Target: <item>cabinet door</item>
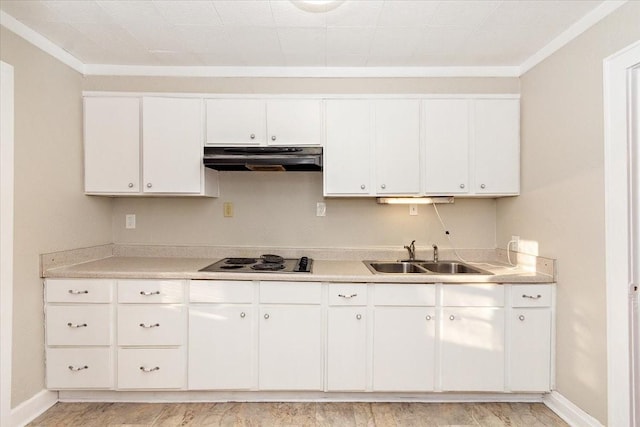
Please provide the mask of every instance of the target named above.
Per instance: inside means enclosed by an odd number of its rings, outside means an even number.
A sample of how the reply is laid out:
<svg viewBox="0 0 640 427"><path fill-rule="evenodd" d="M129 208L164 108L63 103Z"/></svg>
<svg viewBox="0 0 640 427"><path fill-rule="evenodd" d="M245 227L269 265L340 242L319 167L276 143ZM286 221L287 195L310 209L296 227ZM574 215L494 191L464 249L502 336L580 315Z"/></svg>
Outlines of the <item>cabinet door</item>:
<svg viewBox="0 0 640 427"><path fill-rule="evenodd" d="M106 97L86 97L84 101L84 134L85 172L85 193L136 193L140 191L140 100L136 98Z"/></svg>
<svg viewBox="0 0 640 427"><path fill-rule="evenodd" d="M327 367L327 390L332 391L364 391L366 387L366 307L330 307L328 312Z"/></svg>
<svg viewBox="0 0 640 427"><path fill-rule="evenodd" d="M259 389L264 390L322 390L322 376L321 311L320 306L300 305L262 306L260 310L260 318Z"/></svg>
<svg viewBox="0 0 640 427"><path fill-rule="evenodd" d="M371 191L370 179L372 158L371 153L372 129L372 105L369 101L361 100L328 100L326 104L326 142L324 152L324 195L368 195Z"/></svg>
<svg viewBox="0 0 640 427"><path fill-rule="evenodd" d="M475 192L481 194L518 194L520 185L519 175L520 171L520 124L519 100L497 100L474 100L474 111L473 115L474 127L475 172Z"/></svg>
<svg viewBox="0 0 640 427"><path fill-rule="evenodd" d="M420 192L420 104L418 100L383 100L375 102L375 177L375 194L416 194Z"/></svg>
<svg viewBox="0 0 640 427"><path fill-rule="evenodd" d="M508 345L510 361L510 391L544 392L550 390L551 328L551 314L549 309L537 309L514 309L510 317L511 334Z"/></svg>
<svg viewBox="0 0 640 427"><path fill-rule="evenodd" d="M469 142L470 138L469 129L469 101L457 99L436 99L423 101L423 110L425 141L425 192L429 194L463 194L469 192Z"/></svg>
<svg viewBox="0 0 640 427"><path fill-rule="evenodd" d="M202 100L196 99L157 98L143 98L143 192L148 193L197 193L201 191L202 158L203 154L202 133Z"/></svg>
<svg viewBox="0 0 640 427"><path fill-rule="evenodd" d="M215 99L206 101L206 145L260 145L266 143L266 106L264 101L247 99Z"/></svg>
<svg viewBox="0 0 640 427"><path fill-rule="evenodd" d="M458 307L442 308L441 331L441 379L443 391L504 391L504 308Z"/></svg>
<svg viewBox="0 0 640 427"><path fill-rule="evenodd" d="M435 312L434 308L412 307L375 307L373 350L373 391L430 391L434 389L435 328Z"/></svg>
<svg viewBox="0 0 640 427"><path fill-rule="evenodd" d="M267 102L267 144L279 146L312 145L321 145L322 127L322 113L320 100L273 100Z"/></svg>
<svg viewBox="0 0 640 427"><path fill-rule="evenodd" d="M252 325L254 317L251 305L192 305L189 310L189 389L201 389L244 390L251 389L254 383L254 330Z"/></svg>

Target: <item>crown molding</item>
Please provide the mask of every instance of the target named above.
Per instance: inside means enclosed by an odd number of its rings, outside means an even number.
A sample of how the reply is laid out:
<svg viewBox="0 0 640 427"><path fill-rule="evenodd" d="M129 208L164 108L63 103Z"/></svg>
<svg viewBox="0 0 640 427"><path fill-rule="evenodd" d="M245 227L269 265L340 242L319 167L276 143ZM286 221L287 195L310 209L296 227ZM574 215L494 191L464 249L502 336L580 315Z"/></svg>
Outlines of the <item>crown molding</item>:
<svg viewBox="0 0 640 427"><path fill-rule="evenodd" d="M85 65L82 62L65 50L52 42L37 32L20 22L4 11L0 11L0 25L6 28L42 50L78 72L84 74Z"/></svg>
<svg viewBox="0 0 640 427"><path fill-rule="evenodd" d="M626 3L629 0L607 0L591 11L563 32L549 43L525 61L520 67L519 75L523 75L560 49L606 17L613 12Z"/></svg>
<svg viewBox="0 0 640 427"><path fill-rule="evenodd" d="M520 70L518 66L484 67L344 67L248 67L206 66L131 66L86 64L85 69L85 75L120 76L159 76L182 77L255 77L294 78L411 78L434 77L518 77Z"/></svg>

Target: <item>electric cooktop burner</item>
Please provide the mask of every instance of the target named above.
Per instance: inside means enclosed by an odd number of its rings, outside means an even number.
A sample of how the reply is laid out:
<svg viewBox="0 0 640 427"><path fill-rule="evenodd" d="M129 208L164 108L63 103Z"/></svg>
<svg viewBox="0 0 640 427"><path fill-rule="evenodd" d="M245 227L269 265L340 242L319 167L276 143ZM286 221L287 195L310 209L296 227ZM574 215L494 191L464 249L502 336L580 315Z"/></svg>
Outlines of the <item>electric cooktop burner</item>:
<svg viewBox="0 0 640 427"><path fill-rule="evenodd" d="M209 272L231 272L236 273L255 272L253 273L262 272L299 273L310 273L312 268L313 260L307 257L295 258L284 258L280 256L271 254L265 254L258 258L225 258L207 266L199 270Z"/></svg>

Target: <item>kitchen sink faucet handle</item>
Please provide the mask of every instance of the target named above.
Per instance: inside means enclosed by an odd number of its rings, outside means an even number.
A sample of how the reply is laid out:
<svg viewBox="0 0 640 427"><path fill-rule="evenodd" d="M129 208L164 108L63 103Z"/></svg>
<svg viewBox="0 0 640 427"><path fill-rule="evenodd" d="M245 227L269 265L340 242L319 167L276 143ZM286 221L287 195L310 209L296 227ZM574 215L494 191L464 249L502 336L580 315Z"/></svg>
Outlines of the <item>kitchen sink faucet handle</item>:
<svg viewBox="0 0 640 427"><path fill-rule="evenodd" d="M415 240L412 240L410 244L411 245L405 245L404 248L408 250L409 254L409 260L411 261L415 260Z"/></svg>

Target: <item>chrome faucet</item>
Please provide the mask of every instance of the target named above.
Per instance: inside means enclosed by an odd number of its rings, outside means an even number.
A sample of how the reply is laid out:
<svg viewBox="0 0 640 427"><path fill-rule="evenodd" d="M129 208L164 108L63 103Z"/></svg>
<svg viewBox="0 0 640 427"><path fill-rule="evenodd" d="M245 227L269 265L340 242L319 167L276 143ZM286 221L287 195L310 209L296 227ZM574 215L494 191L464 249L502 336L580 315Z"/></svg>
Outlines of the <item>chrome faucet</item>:
<svg viewBox="0 0 640 427"><path fill-rule="evenodd" d="M405 245L404 248L408 250L409 254L409 260L413 261L414 259L415 261L415 240L412 240L412 241L409 246Z"/></svg>
<svg viewBox="0 0 640 427"><path fill-rule="evenodd" d="M434 262L438 262L439 257L438 252L438 246L435 244L432 245L433 249L433 260Z"/></svg>

